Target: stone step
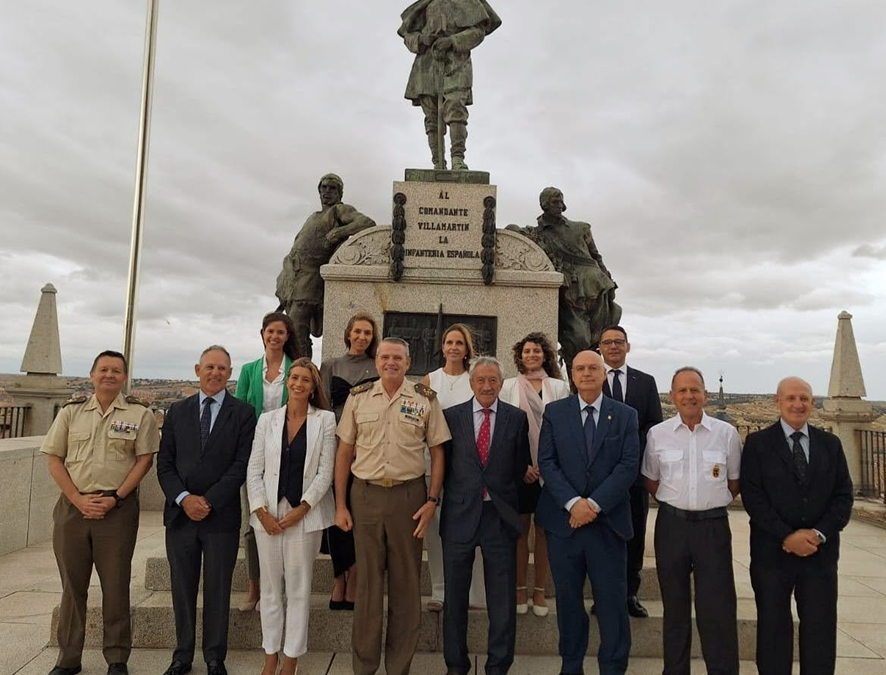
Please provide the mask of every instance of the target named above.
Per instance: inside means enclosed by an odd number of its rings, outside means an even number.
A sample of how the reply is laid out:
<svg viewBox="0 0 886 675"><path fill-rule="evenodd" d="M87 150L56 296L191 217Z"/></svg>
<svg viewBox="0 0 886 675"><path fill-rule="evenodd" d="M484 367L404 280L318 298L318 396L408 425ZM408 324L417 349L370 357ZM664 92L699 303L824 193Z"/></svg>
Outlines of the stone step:
<svg viewBox="0 0 886 675"><path fill-rule="evenodd" d="M147 558L145 570L145 586L148 590L161 591L171 591L168 560L164 557ZM328 555L320 554L315 561L314 566L312 589L314 593L323 594L331 593L334 578L332 564ZM653 558L647 557L644 562L644 568L641 573L641 583L639 597L644 603L648 600L660 600L661 596ZM236 592L245 592L247 588L246 560L241 556L237 561L234 573L232 589ZM431 595L431 585L427 560L423 559L421 571L421 595ZM554 597L554 586L549 574L546 586L546 596ZM534 579L534 565L530 556L528 579ZM585 598L591 598L590 585L585 583Z"/></svg>
<svg viewBox="0 0 886 675"><path fill-rule="evenodd" d="M132 604L133 646L137 648L172 649L175 645L174 619L170 592L148 592ZM312 595L308 644L310 652L348 652L351 648L352 612L329 610L327 594ZM524 655L556 655L558 651L558 633L555 601L550 600L550 615L542 618L529 614L517 617L516 653ZM651 616L646 619L631 619L632 637L632 656L653 658L662 656L662 606L660 601L650 601L646 604ZM232 608L230 620L229 647L233 649L258 649L262 643L259 612L242 613ZM756 635L756 615L753 600L741 598L738 604L739 653L742 660L754 660ZM422 652L442 651L442 614L422 610L418 650ZM471 653L485 653L488 624L486 612L472 609L469 613L468 644ZM101 646L102 637L100 599L92 598L87 613L87 630L86 643L88 647ZM596 622L592 620L588 655L596 655L599 637ZM700 657L699 638L694 628L693 657ZM58 607L53 614L51 635L54 642L58 613ZM236 593L232 598L232 606L236 607L244 598L244 594ZM197 645L201 639L201 630L198 624Z"/></svg>

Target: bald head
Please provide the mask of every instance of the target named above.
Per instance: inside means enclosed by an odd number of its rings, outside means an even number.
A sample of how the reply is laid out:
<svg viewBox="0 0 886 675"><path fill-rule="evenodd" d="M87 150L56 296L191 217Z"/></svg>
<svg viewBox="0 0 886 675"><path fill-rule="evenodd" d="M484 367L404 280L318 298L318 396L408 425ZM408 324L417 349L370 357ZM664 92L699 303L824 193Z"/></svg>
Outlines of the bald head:
<svg viewBox="0 0 886 675"><path fill-rule="evenodd" d="M606 376L605 368L602 357L597 352L586 350L578 353L574 358L572 364L572 379L575 386L585 403L591 403L600 396Z"/></svg>
<svg viewBox="0 0 886 675"><path fill-rule="evenodd" d="M811 386L804 380L798 377L791 376L783 379L779 382L775 399L782 420L792 428L799 431L807 422L814 408L814 399Z"/></svg>
<svg viewBox="0 0 886 675"><path fill-rule="evenodd" d="M784 388L789 387L800 387L805 388L810 396L812 396L812 388L810 384L801 378L794 376L790 376L783 379L778 383L776 397L781 393Z"/></svg>

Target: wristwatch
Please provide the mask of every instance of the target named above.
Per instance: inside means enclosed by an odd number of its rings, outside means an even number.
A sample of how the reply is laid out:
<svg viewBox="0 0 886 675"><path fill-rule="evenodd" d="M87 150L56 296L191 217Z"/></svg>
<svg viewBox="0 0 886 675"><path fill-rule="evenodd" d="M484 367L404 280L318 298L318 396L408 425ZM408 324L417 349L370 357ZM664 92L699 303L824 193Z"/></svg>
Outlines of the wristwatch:
<svg viewBox="0 0 886 675"><path fill-rule="evenodd" d="M115 491L111 496L114 498L115 502L115 508L119 508L123 505L124 498L122 497Z"/></svg>
<svg viewBox="0 0 886 675"><path fill-rule="evenodd" d="M440 505L440 498L435 496L428 496L427 501L432 503L436 505Z"/></svg>

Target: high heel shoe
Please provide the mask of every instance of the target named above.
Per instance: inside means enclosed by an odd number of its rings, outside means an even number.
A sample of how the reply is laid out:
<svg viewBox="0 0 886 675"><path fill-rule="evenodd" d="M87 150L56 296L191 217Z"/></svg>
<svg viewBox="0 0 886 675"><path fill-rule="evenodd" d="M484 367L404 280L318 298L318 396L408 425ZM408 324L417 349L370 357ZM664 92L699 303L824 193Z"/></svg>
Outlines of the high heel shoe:
<svg viewBox="0 0 886 675"><path fill-rule="evenodd" d="M528 597L527 602L521 603L517 603L516 608L516 614L520 615L524 615L528 613ZM521 591L527 592L527 586L518 586L516 589L518 593Z"/></svg>
<svg viewBox="0 0 886 675"><path fill-rule="evenodd" d="M549 613L549 608L546 604L544 605L537 605L533 600L533 614L539 617L546 617ZM542 587L534 587L535 594L541 593L543 599L544 595L546 589Z"/></svg>

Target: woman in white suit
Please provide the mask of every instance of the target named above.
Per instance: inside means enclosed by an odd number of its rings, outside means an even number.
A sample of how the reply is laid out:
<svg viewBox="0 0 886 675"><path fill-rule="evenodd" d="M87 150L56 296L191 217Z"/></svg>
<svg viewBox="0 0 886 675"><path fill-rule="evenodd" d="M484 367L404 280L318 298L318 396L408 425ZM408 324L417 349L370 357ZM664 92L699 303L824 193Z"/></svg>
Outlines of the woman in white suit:
<svg viewBox="0 0 886 675"><path fill-rule="evenodd" d="M284 407L262 414L257 425L247 473L247 491L261 569L261 599L260 610L265 658L262 675L275 675L278 664L278 651L283 651L282 675L295 675L299 657L307 651L307 635L313 564L319 550L323 531L334 522L334 502L331 489L336 448L335 421L322 386L319 371L308 358L298 358L290 366L286 381L288 400Z"/></svg>
<svg viewBox="0 0 886 675"><path fill-rule="evenodd" d="M528 569L528 537L532 519L541 493L541 481L538 465L538 450L540 429L544 407L549 403L570 396L569 384L562 380L555 348L545 334L534 331L513 346L513 356L519 375L504 381L500 394L500 399L518 407L526 412L529 424L529 439L532 464L518 494L519 508L524 527L517 544L517 614L528 613L527 573ZM532 602L533 613L538 616L546 616L549 611L545 596L545 590L548 571L547 545L545 532L535 524L534 568L535 574Z"/></svg>

